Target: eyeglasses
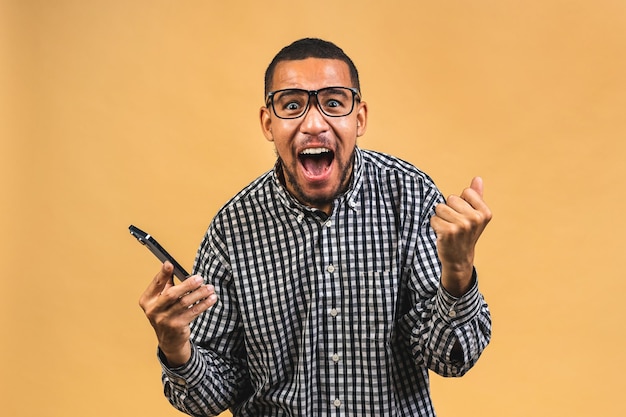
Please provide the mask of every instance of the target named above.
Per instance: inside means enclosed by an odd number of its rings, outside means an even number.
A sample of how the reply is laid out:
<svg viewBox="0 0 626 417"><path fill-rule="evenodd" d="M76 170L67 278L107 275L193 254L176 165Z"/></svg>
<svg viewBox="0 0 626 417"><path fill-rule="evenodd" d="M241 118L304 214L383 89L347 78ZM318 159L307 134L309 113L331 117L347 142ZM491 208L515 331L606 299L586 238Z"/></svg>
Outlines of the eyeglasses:
<svg viewBox="0 0 626 417"><path fill-rule="evenodd" d="M270 92L267 96L266 107L272 107L276 116L283 119L295 119L303 116L308 110L310 105L311 97L315 96L319 110L325 115L331 117L341 117L349 115L353 111L355 102L361 99L361 95L357 89L348 87L328 87L317 90L291 89L284 89Z"/></svg>

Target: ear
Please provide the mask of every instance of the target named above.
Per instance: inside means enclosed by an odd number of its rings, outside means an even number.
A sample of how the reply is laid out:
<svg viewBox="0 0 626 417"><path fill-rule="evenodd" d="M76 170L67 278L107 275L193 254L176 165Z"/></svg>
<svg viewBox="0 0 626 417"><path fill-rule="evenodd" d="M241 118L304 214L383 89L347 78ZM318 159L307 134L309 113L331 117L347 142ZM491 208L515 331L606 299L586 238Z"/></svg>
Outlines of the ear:
<svg viewBox="0 0 626 417"><path fill-rule="evenodd" d="M267 107L263 106L260 110L260 121L262 130L265 137L268 141L273 142L274 140L271 125L272 120L270 111Z"/></svg>
<svg viewBox="0 0 626 417"><path fill-rule="evenodd" d="M366 102L359 102L358 104L356 118L357 116L357 138L365 134L367 126L367 113L368 111Z"/></svg>

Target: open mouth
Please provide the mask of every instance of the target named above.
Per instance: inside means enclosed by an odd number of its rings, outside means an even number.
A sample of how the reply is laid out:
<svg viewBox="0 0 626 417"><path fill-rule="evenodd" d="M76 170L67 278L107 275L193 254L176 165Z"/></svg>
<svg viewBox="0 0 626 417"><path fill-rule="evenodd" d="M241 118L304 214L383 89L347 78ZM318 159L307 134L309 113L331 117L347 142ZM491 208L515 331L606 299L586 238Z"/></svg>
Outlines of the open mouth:
<svg viewBox="0 0 626 417"><path fill-rule="evenodd" d="M317 177L322 175L328 171L334 159L334 152L326 148L320 147L318 148L312 148L306 149L299 154L298 158L305 171L312 177Z"/></svg>

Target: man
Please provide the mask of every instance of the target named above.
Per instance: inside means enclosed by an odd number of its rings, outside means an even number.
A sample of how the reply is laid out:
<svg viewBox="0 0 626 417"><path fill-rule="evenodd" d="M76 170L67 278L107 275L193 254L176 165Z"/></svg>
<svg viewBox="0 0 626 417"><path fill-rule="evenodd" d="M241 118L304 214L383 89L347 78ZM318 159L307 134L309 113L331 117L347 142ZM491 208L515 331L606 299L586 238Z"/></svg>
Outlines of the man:
<svg viewBox="0 0 626 417"><path fill-rule="evenodd" d="M259 112L263 135L275 145L278 160L275 167L241 191L219 211L209 227L195 260L194 276L174 286L171 264L165 263L139 301L156 332L166 397L176 408L193 416L216 415L229 407L235 416L435 416L429 391L428 368L444 376L461 376L473 366L491 338L490 313L479 291L473 263L475 243L492 216L482 198L483 180L475 177L469 188L445 201L429 177L411 165L391 156L359 149L355 143L367 128L367 104L361 99L358 72L350 59L334 44L317 39L302 39L282 49L269 66L265 77L266 102Z"/></svg>

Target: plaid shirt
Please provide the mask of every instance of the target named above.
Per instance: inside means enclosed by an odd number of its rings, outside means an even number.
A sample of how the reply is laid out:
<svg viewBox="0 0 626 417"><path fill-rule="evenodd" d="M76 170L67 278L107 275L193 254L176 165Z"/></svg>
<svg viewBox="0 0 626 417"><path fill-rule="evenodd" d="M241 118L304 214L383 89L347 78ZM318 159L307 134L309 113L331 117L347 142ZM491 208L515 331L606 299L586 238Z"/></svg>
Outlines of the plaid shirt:
<svg viewBox="0 0 626 417"><path fill-rule="evenodd" d="M435 234L428 221L443 198L429 177L410 164L390 156L356 148L354 175L349 190L335 200L331 216L303 206L288 194L278 179L279 166L255 180L222 208L212 222L198 251L194 271L215 285L220 301L192 323L192 358L184 367L169 369L162 358L164 391L170 402L180 410L195 416L216 415L229 407L235 416L435 416L429 393L428 368L444 376L461 376L472 367L489 341L491 332L490 314L476 283L464 297L454 298L440 286L440 265L437 255ZM455 356L451 351L457 341L462 352Z"/></svg>

